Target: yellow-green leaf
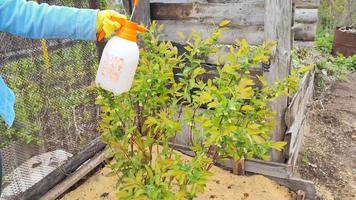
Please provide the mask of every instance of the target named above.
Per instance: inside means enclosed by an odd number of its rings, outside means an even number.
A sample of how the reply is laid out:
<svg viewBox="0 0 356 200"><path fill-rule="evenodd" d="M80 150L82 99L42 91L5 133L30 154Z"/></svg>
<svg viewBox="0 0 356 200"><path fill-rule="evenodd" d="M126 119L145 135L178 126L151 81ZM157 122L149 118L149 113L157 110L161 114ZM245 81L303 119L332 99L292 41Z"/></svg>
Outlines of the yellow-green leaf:
<svg viewBox="0 0 356 200"><path fill-rule="evenodd" d="M253 135L252 137L257 144L262 144L266 142L264 138L258 135Z"/></svg>
<svg viewBox="0 0 356 200"><path fill-rule="evenodd" d="M252 87L248 87L246 88L238 89L237 92L237 97L241 98L242 99L251 99L254 94Z"/></svg>
<svg viewBox="0 0 356 200"><path fill-rule="evenodd" d="M261 158L266 161L268 161L272 158L268 155L262 155Z"/></svg>
<svg viewBox="0 0 356 200"><path fill-rule="evenodd" d="M222 27L223 27L231 23L231 21L229 20L222 20L224 21L220 22L219 26Z"/></svg>
<svg viewBox="0 0 356 200"><path fill-rule="evenodd" d="M248 86L253 86L254 84L253 80L249 78L245 78L247 77L243 78L239 81L238 85L238 89L247 87Z"/></svg>
<svg viewBox="0 0 356 200"><path fill-rule="evenodd" d="M258 75L257 77L259 81L260 81L263 86L266 86L267 85L267 81L265 77L264 76L260 76Z"/></svg>
<svg viewBox="0 0 356 200"><path fill-rule="evenodd" d="M264 62L268 61L269 57L265 55L257 55L252 59L256 62Z"/></svg>
<svg viewBox="0 0 356 200"><path fill-rule="evenodd" d="M220 105L220 103L215 101L212 102L207 105L209 109L211 108L215 108Z"/></svg>
<svg viewBox="0 0 356 200"><path fill-rule="evenodd" d="M209 102L214 98L207 92L201 92L200 96L200 100L205 103L208 102Z"/></svg>
<svg viewBox="0 0 356 200"><path fill-rule="evenodd" d="M180 192L176 193L175 198L177 200L185 200L186 198L185 199L186 195L186 192L182 191L178 191Z"/></svg>
<svg viewBox="0 0 356 200"><path fill-rule="evenodd" d="M238 51L237 56L240 57L248 54L249 52L249 46L248 42L244 39L242 41L241 39L240 46L240 47Z"/></svg>
<svg viewBox="0 0 356 200"><path fill-rule="evenodd" d="M279 142L273 142L271 146L271 148L276 149L276 150L281 151L287 143L288 142L281 141L277 141Z"/></svg>
<svg viewBox="0 0 356 200"><path fill-rule="evenodd" d="M159 33L163 31L164 27L164 24L160 24L158 28L157 29L158 34Z"/></svg>
<svg viewBox="0 0 356 200"><path fill-rule="evenodd" d="M306 65L308 66L303 66L299 68L298 69L298 73L300 74L304 74L309 71L313 69L314 67L314 65Z"/></svg>
<svg viewBox="0 0 356 200"><path fill-rule="evenodd" d="M251 111L255 110L254 107L253 107L249 105L246 105L242 106L241 110L244 111L248 112Z"/></svg>

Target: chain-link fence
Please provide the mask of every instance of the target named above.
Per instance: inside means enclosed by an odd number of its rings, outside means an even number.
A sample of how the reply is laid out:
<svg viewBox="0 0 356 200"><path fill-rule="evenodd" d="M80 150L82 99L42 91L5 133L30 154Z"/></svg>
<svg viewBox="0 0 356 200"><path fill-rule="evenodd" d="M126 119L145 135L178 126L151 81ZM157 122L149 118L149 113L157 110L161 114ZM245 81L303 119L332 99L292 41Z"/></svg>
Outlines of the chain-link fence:
<svg viewBox="0 0 356 200"><path fill-rule="evenodd" d="M0 120L0 146L3 159L3 179L1 199L15 199L17 195L29 188L75 154L91 141L98 136L97 127L99 116L99 112L95 104L95 92L92 88L98 62L95 42L88 42L68 40L34 40L18 37L4 33L0 33L0 74L8 85L14 92L16 96L15 110L17 115L13 127L7 128L4 123ZM89 8L89 0L53 0L45 3L60 5L72 6L82 8Z"/></svg>

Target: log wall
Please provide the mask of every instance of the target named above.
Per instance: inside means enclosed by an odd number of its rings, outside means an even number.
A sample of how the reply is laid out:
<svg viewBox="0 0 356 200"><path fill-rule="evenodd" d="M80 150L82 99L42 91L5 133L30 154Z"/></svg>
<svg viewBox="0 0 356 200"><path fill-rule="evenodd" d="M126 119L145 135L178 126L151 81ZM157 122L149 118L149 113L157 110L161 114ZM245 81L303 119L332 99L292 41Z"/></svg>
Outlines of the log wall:
<svg viewBox="0 0 356 200"><path fill-rule="evenodd" d="M223 20L230 20L229 30L224 33L220 41L223 44L233 44L236 40L245 38L251 44L261 44L264 39L265 0L150 0L151 19L165 25L165 29L163 33L162 39L182 43L183 39L178 36L177 32L180 32L187 36L194 30L198 31L204 38L208 36L210 31L216 27ZM293 28L295 41L299 41L295 44L300 45L308 44L315 39L316 28L318 17L318 12L317 8L319 4L319 0L295 0L295 5L296 9L294 18L295 24Z"/></svg>

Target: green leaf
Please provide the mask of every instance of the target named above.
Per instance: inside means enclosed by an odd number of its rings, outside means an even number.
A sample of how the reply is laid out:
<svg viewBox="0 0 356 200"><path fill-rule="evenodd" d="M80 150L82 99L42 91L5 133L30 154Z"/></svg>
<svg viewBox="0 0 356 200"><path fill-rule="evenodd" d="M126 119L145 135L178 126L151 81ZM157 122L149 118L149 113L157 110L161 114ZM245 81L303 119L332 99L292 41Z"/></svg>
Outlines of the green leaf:
<svg viewBox="0 0 356 200"><path fill-rule="evenodd" d="M222 20L224 21L220 22L219 26L222 27L226 26L232 22L229 20Z"/></svg>
<svg viewBox="0 0 356 200"><path fill-rule="evenodd" d="M250 111L254 111L255 110L254 107L253 107L249 105L245 105L243 106L242 106L241 110L244 111L249 112Z"/></svg>
<svg viewBox="0 0 356 200"><path fill-rule="evenodd" d="M204 91L200 93L200 99L202 103L206 103L211 101L212 99L213 101L213 98L210 94L210 93Z"/></svg>
<svg viewBox="0 0 356 200"><path fill-rule="evenodd" d="M261 83L263 85L261 86L266 86L267 85L267 81L265 77L262 75L263 76L257 75L257 77Z"/></svg>
<svg viewBox="0 0 356 200"><path fill-rule="evenodd" d="M268 155L262 155L261 158L266 161L272 160L270 159L272 158Z"/></svg>
<svg viewBox="0 0 356 200"><path fill-rule="evenodd" d="M221 104L219 102L215 101L212 102L207 105L208 107L208 109L215 108L219 106Z"/></svg>
<svg viewBox="0 0 356 200"><path fill-rule="evenodd" d="M271 148L275 149L279 151L283 150L284 146L288 143L284 141L277 141L279 142L274 142L271 144Z"/></svg>
<svg viewBox="0 0 356 200"><path fill-rule="evenodd" d="M248 88L242 88L238 90L237 89L237 94L236 94L238 98L245 99L251 99L254 94L253 89L250 87L246 87Z"/></svg>

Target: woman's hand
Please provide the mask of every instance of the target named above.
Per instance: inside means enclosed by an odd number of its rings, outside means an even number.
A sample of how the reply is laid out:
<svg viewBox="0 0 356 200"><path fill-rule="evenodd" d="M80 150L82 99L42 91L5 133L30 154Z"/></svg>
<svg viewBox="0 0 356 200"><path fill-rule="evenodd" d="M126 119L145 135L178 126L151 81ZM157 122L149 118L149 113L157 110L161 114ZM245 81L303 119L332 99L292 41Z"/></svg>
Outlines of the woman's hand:
<svg viewBox="0 0 356 200"><path fill-rule="evenodd" d="M120 23L116 21L113 21L112 18L121 18L126 19L126 16L120 14L112 10L102 10L104 11L99 11L97 15L96 27L97 39L99 41L105 37L106 38L111 36L114 32L116 30L120 28Z"/></svg>

